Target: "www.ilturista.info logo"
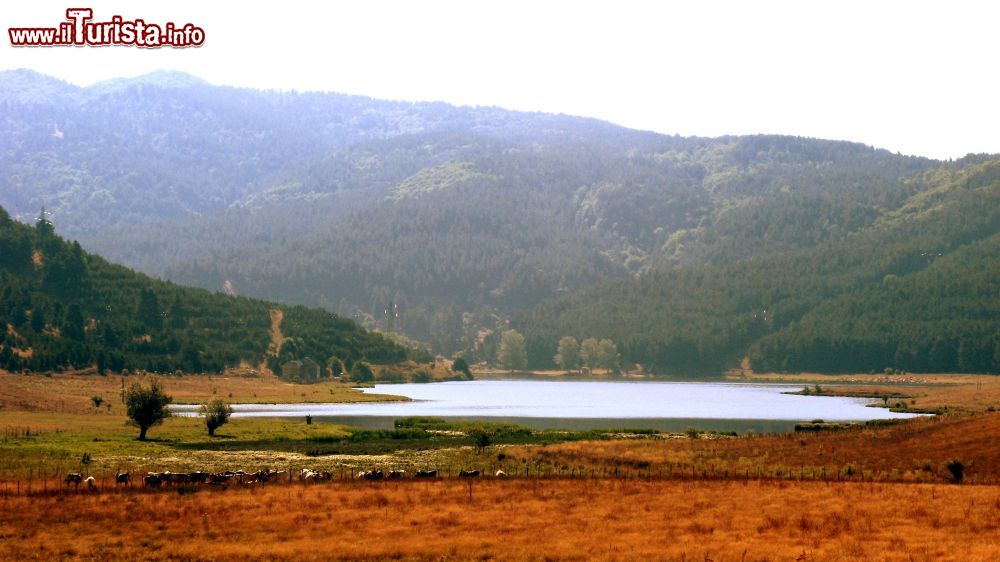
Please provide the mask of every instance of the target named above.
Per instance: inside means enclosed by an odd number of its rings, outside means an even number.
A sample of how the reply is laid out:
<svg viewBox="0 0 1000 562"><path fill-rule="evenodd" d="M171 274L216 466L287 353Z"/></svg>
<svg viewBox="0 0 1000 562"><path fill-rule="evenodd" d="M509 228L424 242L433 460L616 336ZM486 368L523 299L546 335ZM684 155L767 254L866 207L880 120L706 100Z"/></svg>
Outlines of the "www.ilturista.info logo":
<svg viewBox="0 0 1000 562"><path fill-rule="evenodd" d="M99 22L93 21L93 10L89 8L71 8L66 10L66 21L59 23L57 27L28 27L8 29L11 45L16 47L27 46L109 46L116 45L152 48L169 47L181 48L188 47L199 47L205 42L205 33L203 29L190 23L179 25L169 22L162 24L148 23L141 19L125 20L119 15L113 16L109 21Z"/></svg>

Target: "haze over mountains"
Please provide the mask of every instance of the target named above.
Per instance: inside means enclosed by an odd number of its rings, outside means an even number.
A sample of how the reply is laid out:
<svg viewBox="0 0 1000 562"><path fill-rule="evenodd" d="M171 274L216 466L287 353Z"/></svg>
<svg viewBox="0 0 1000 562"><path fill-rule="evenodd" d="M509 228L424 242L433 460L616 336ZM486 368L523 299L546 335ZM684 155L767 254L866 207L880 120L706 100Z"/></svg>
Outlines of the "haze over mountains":
<svg viewBox="0 0 1000 562"><path fill-rule="evenodd" d="M429 103L392 102L328 93L265 92L214 86L188 75L162 72L80 88L28 71L0 72L0 204L19 220L32 219L44 204L59 231L107 258L176 282L217 290L228 283L238 294L322 307L375 327L400 331L444 354L464 351L476 359L493 360L496 334L510 322L527 335L531 365L550 366L559 336L610 337L618 341L623 361L641 363L660 372L718 371L747 357L765 369L866 370L887 368L994 371L1000 368L997 238L1000 179L998 159L980 156L947 163L895 154L854 143L776 136L683 138L636 131L591 119ZM843 350L854 344L868 350L845 362Z"/></svg>

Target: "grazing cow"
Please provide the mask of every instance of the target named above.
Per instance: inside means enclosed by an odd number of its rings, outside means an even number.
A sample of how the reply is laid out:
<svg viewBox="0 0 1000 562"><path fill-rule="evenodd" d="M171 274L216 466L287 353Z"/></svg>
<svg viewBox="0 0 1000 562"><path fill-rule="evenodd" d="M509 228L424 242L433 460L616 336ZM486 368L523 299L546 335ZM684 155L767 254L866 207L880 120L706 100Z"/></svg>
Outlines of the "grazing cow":
<svg viewBox="0 0 1000 562"><path fill-rule="evenodd" d="M394 470L389 472L387 478L392 479L397 479L404 478L406 474L406 470Z"/></svg>
<svg viewBox="0 0 1000 562"><path fill-rule="evenodd" d="M507 476L506 472L501 469L498 469L495 473L495 477L500 478L506 478Z"/></svg>
<svg viewBox="0 0 1000 562"><path fill-rule="evenodd" d="M131 486L131 477L129 472L125 472L123 473L116 473L115 480L116 485L126 485Z"/></svg>
<svg viewBox="0 0 1000 562"><path fill-rule="evenodd" d="M65 478L65 483L68 487L71 483L77 487L82 483L84 479L82 473L68 473Z"/></svg>
<svg viewBox="0 0 1000 562"><path fill-rule="evenodd" d="M285 471L272 471L268 469L257 472L257 479L262 482L267 482L271 480L275 480L285 473Z"/></svg>
<svg viewBox="0 0 1000 562"><path fill-rule="evenodd" d="M209 474L205 472L197 471L198 472L193 472L187 475L188 477L188 481L193 484L203 484L207 482Z"/></svg>
<svg viewBox="0 0 1000 562"><path fill-rule="evenodd" d="M436 478L438 474L438 470L417 470L414 474L415 477L420 478Z"/></svg>
<svg viewBox="0 0 1000 562"><path fill-rule="evenodd" d="M222 485L226 484L234 477L234 473L224 472L214 473L209 475L208 479L210 484L217 485Z"/></svg>
<svg viewBox="0 0 1000 562"><path fill-rule="evenodd" d="M95 490L96 488L96 482L93 476L89 476L84 480L86 483L89 490Z"/></svg>
<svg viewBox="0 0 1000 562"><path fill-rule="evenodd" d="M253 473L246 475L251 477L257 481L262 482L267 482L271 478L274 473L269 469L265 468Z"/></svg>
<svg viewBox="0 0 1000 562"><path fill-rule="evenodd" d="M148 473L143 479L143 483L144 487L155 488L159 488L163 481L160 475L156 473Z"/></svg>
<svg viewBox="0 0 1000 562"><path fill-rule="evenodd" d="M171 475L171 482L175 484L183 484L190 483L191 481L190 475L185 473L175 473Z"/></svg>
<svg viewBox="0 0 1000 562"><path fill-rule="evenodd" d="M459 470L458 476L462 478L474 478L480 476L480 470Z"/></svg>
<svg viewBox="0 0 1000 562"><path fill-rule="evenodd" d="M309 469L302 469L300 472L298 477L300 481L312 481L316 480L320 473Z"/></svg>
<svg viewBox="0 0 1000 562"><path fill-rule="evenodd" d="M316 478L319 480L332 480L333 476L332 472L328 471L324 471Z"/></svg>
<svg viewBox="0 0 1000 562"><path fill-rule="evenodd" d="M382 479L386 476L381 469L374 469L376 470L371 470L364 473L364 478L367 480L377 480Z"/></svg>

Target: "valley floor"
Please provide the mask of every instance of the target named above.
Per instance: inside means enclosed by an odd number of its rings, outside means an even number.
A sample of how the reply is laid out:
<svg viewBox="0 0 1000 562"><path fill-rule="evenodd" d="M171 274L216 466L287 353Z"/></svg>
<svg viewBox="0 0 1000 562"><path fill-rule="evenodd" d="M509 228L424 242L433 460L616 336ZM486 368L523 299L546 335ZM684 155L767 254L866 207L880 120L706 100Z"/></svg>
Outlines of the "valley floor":
<svg viewBox="0 0 1000 562"><path fill-rule="evenodd" d="M150 430L150 441L138 442L116 399L119 377L0 375L0 559L32 560L76 559L498 559L843 560L995 560L1000 556L1000 412L989 411L998 387L993 377L931 378L890 386L901 393L927 392L916 401L951 400L948 414L893 423L771 435L573 433L484 426L502 432L488 447L474 446L476 425L403 425L397 432L360 431L332 424L261 418L236 418L209 438L200 419L175 417ZM254 470L265 467L293 472L304 467L334 471L334 481L305 486L294 479L253 487L115 490L114 471ZM286 385L275 380L232 377L185 377L163 379L180 401L197 401L213 395L282 400L360 396L344 385ZM358 469L441 469L443 479L366 482L350 478ZM65 473L78 470L96 476L96 491L68 489L60 482ZM457 479L454 473L464 467L506 471L510 478ZM964 484L954 485L949 461L963 464ZM100 392L113 406L95 407L88 397ZM846 381L840 381L887 386L880 380ZM825 388L834 381L811 379Z"/></svg>

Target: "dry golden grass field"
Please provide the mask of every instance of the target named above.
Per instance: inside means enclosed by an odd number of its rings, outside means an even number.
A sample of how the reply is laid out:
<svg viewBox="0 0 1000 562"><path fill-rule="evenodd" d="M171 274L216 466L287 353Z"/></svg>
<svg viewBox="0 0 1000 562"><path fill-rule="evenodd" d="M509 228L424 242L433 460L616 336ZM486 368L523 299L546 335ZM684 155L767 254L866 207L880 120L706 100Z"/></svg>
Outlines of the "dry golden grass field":
<svg viewBox="0 0 1000 562"><path fill-rule="evenodd" d="M575 442L509 449L505 452L509 457L561 466L619 468L619 472L666 474L678 477L712 478L781 477L797 479L869 479L914 482L938 482L951 479L944 463L957 458L965 467L965 477L968 482L997 483L1000 479L1000 412L919 418L892 425L817 432L805 432L724 439L684 439Z"/></svg>
<svg viewBox="0 0 1000 562"><path fill-rule="evenodd" d="M990 486L849 483L544 479L483 480L472 483L470 499L468 482L450 480L269 486L265 488L198 491L194 493L86 493L0 499L0 558L23 560L87 559L92 560L315 560L338 559L465 560L592 560L835 561L839 560L994 561L1000 552L1000 489Z"/></svg>

